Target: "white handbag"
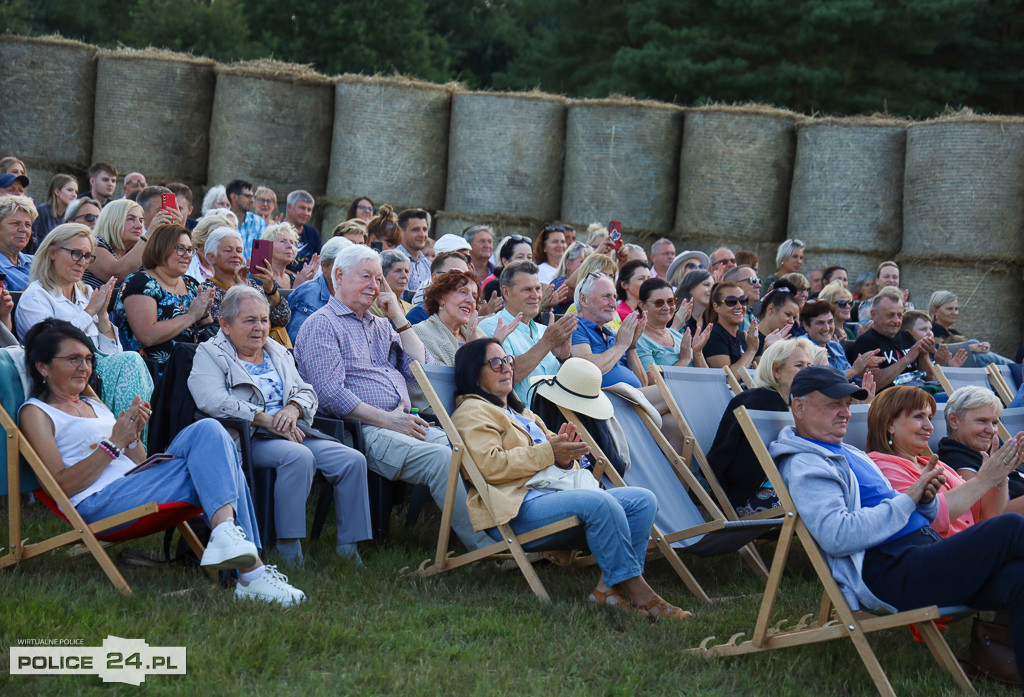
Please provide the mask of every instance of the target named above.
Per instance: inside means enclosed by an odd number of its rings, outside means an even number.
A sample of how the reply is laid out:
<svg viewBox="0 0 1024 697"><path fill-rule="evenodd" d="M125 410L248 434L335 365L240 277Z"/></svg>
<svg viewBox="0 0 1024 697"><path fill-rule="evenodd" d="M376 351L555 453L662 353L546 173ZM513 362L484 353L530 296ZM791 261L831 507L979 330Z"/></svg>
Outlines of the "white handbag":
<svg viewBox="0 0 1024 697"><path fill-rule="evenodd" d="M538 472L526 482L526 488L535 490L550 491L559 491L577 489L600 489L600 486L590 470L580 468L577 462L571 468L563 469L556 465L551 465Z"/></svg>

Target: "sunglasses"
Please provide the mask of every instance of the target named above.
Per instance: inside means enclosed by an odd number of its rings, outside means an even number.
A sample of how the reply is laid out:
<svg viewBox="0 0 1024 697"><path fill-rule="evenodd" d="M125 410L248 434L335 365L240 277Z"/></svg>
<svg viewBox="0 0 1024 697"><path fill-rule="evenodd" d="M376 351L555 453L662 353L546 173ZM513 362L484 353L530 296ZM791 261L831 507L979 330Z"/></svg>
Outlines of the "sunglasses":
<svg viewBox="0 0 1024 697"><path fill-rule="evenodd" d="M728 259L721 259L711 264L712 268L722 264L731 264L736 265L736 258L730 258Z"/></svg>
<svg viewBox="0 0 1024 697"><path fill-rule="evenodd" d="M75 216L72 220L77 220L83 218L88 222L94 222L98 219L98 215L89 213L90 214L83 214Z"/></svg>
<svg viewBox="0 0 1024 697"><path fill-rule="evenodd" d="M486 360L485 364L489 365L492 371L499 373L503 371L503 367L507 366L510 370L514 370L515 361L515 357L511 355L507 355L502 358L496 357Z"/></svg>
<svg viewBox="0 0 1024 697"><path fill-rule="evenodd" d="M724 305L729 308L733 308L739 305L744 307L748 306L748 298L744 296L741 297L729 296L720 301L720 304Z"/></svg>
<svg viewBox="0 0 1024 697"><path fill-rule="evenodd" d="M837 307L844 309L852 307L853 301L850 299L844 299L835 301Z"/></svg>
<svg viewBox="0 0 1024 697"><path fill-rule="evenodd" d="M649 302L649 304L656 308L661 308L667 305L670 308L676 308L676 302L675 298L669 298L667 299L656 299Z"/></svg>
<svg viewBox="0 0 1024 697"><path fill-rule="evenodd" d="M747 283L753 286L760 286L761 282L759 278L755 277L751 277L746 279L742 279L742 281Z"/></svg>
<svg viewBox="0 0 1024 697"><path fill-rule="evenodd" d="M703 265L698 263L691 263L684 264L684 271L688 272L694 270L704 270L707 268Z"/></svg>

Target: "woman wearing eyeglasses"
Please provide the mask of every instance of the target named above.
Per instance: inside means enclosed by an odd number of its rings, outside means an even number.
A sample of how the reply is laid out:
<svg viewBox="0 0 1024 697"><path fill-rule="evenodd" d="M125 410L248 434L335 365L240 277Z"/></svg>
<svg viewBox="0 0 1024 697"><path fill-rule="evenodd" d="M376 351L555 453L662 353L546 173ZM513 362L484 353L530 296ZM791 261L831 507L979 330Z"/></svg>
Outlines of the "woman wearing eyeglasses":
<svg viewBox="0 0 1024 697"><path fill-rule="evenodd" d="M136 350L161 365L167 361L171 350L177 341L196 343L203 328L213 323L208 311L214 295L212 289L202 290L196 280L185 275L194 253L189 231L181 225L167 224L152 229L142 257L143 269L127 277L116 304L115 313L119 320L122 344L126 350Z"/></svg>
<svg viewBox="0 0 1024 697"><path fill-rule="evenodd" d="M376 209L374 202L368 197L363 196L355 199L348 208L346 220L356 219L360 219L364 221L369 221L374 216Z"/></svg>
<svg viewBox="0 0 1024 697"><path fill-rule="evenodd" d="M641 576L658 500L646 489L633 487L552 489L537 483L534 476L552 466L567 469L590 451L572 424L563 424L556 434L520 402L513 389L514 356L507 356L497 338L473 340L460 348L455 356L455 393L457 406L451 418L486 482L485 490L469 490L466 504L474 530L496 532L495 524L508 524L517 535L575 515L602 575L588 598L591 603L639 612L654 618L687 619L693 615L663 600ZM559 385L583 386L585 392L574 391L576 410L594 418L609 418L613 408L600 389L602 377L596 365L581 358L569 358L558 372ZM553 540L541 537L538 547Z"/></svg>
<svg viewBox="0 0 1024 697"><path fill-rule="evenodd" d="M712 289L712 301L708 311L707 321L714 324L703 351L705 359L709 367L720 368L727 366L749 368L754 360L760 345L756 321L751 324L749 331L745 333L740 329L748 304L746 294L739 286L721 282Z"/></svg>
<svg viewBox="0 0 1024 697"><path fill-rule="evenodd" d="M83 332L91 340L97 351L96 373L103 379L103 400L115 414L128 408L136 396L148 400L153 388L153 382L140 356L133 352L124 353L106 309L116 280L112 278L95 290L83 283L84 272L95 259L93 238L88 226L74 223L65 223L52 229L38 248L33 261L29 283L18 305L16 316L16 329L18 337L23 340L32 327L45 319L54 318L67 321Z"/></svg>
<svg viewBox="0 0 1024 697"><path fill-rule="evenodd" d="M683 366L708 367L702 352L711 332L711 325L707 325L695 336L689 327L682 333L668 326L676 312L676 302L672 288L664 279L652 278L644 282L639 289L639 308L647 315L647 323L643 334L637 343L636 350L642 367L646 370L652 363L664 366Z"/></svg>
<svg viewBox="0 0 1024 697"><path fill-rule="evenodd" d="M277 199L276 192L267 187L259 186L254 193L253 205L255 214L263 219L268 226L273 225L276 221L274 219L274 213L277 207Z"/></svg>
<svg viewBox="0 0 1024 697"><path fill-rule="evenodd" d="M142 257L146 244L143 210L139 204L126 198L109 203L99 215L94 231L97 243L96 258L85 273L83 281L92 288L98 288L112 276L116 278L115 298L121 282L142 267Z"/></svg>
<svg viewBox="0 0 1024 697"><path fill-rule="evenodd" d="M840 282L831 282L825 286L819 294L818 299L829 303L832 309L835 328L835 334L832 340L841 343L848 340L856 340L856 334L854 330L846 326L851 320L852 311L854 304L853 295L849 289Z"/></svg>

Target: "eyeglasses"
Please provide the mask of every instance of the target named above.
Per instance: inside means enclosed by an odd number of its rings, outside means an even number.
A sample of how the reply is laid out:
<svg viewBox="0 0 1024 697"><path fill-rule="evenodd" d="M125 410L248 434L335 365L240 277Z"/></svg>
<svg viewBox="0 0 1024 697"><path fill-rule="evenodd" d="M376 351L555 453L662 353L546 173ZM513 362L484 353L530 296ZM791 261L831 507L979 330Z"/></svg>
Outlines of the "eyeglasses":
<svg viewBox="0 0 1024 697"><path fill-rule="evenodd" d="M729 296L720 301L720 303L730 308L736 307L738 305L745 307L748 305L748 298L744 296L741 297Z"/></svg>
<svg viewBox="0 0 1024 697"><path fill-rule="evenodd" d="M676 301L674 297L673 298L663 299L657 299L650 301L651 305L656 308L661 308L667 305L670 308L676 308Z"/></svg>
<svg viewBox="0 0 1024 697"><path fill-rule="evenodd" d="M844 309L852 307L853 301L850 299L844 299L835 301L837 307Z"/></svg>
<svg viewBox="0 0 1024 697"><path fill-rule="evenodd" d="M736 258L730 258L728 259L721 259L717 261L712 263L711 266L714 267L723 264L729 264L736 265Z"/></svg>
<svg viewBox="0 0 1024 697"><path fill-rule="evenodd" d="M746 279L742 279L742 281L747 283L753 286L761 286L761 280L756 277L751 277Z"/></svg>
<svg viewBox="0 0 1024 697"><path fill-rule="evenodd" d="M263 205L271 205L277 203L273 199L260 197L255 199L256 203Z"/></svg>
<svg viewBox="0 0 1024 697"><path fill-rule="evenodd" d="M237 194L237 195L243 198L253 199L254 198L254 194L250 192L244 192Z"/></svg>
<svg viewBox="0 0 1024 697"><path fill-rule="evenodd" d="M195 249L192 247L186 247L182 245L177 245L173 248L177 254L182 257L192 256L195 252Z"/></svg>
<svg viewBox="0 0 1024 697"><path fill-rule="evenodd" d="M375 212L375 208L364 204L357 206L357 211L373 213Z"/></svg>
<svg viewBox="0 0 1024 697"><path fill-rule="evenodd" d="M69 253L73 261L76 263L80 261L84 258L88 265L98 257L90 253L85 253L79 250L61 247L60 249Z"/></svg>
<svg viewBox="0 0 1024 697"><path fill-rule="evenodd" d="M486 360L485 364L489 365L493 372L501 373L506 365L510 370L514 370L515 361L515 357L511 355L507 355L501 358L497 357Z"/></svg>
<svg viewBox="0 0 1024 697"><path fill-rule="evenodd" d="M95 214L87 213L89 214L83 214L77 215L71 220L77 220L83 218L88 222L95 222L99 216Z"/></svg>
<svg viewBox="0 0 1024 697"><path fill-rule="evenodd" d="M79 369L85 366L92 367L94 363L94 356L90 355L75 355L71 356L55 356L54 358L66 361L69 365L75 369Z"/></svg>

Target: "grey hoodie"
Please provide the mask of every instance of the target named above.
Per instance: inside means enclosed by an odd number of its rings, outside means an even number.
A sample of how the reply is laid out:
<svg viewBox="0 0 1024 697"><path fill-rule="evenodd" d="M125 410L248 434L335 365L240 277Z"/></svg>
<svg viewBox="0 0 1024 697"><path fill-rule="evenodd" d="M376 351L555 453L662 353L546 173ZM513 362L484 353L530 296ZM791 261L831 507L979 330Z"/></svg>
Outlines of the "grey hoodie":
<svg viewBox="0 0 1024 697"><path fill-rule="evenodd" d="M779 465L780 472L808 529L822 550L833 575L853 611L861 609L877 612L896 612L895 608L877 598L861 579L865 550L882 543L903 528L914 511L918 510L930 521L934 520L939 507L936 499L926 505L916 505L907 494L899 494L870 508L862 508L858 483L845 458L797 435L792 426L786 426L769 448L769 452ZM859 454L866 462L872 462L863 452L844 443L846 452Z"/></svg>

